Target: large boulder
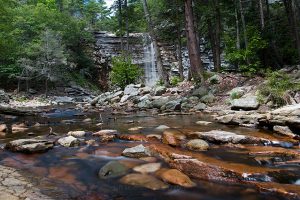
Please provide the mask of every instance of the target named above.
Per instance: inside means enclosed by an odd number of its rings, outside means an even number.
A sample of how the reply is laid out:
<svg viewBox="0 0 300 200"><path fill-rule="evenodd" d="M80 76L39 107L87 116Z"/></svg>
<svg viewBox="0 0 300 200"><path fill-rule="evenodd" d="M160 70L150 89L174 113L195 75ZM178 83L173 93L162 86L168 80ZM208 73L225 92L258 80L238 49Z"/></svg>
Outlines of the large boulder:
<svg viewBox="0 0 300 200"><path fill-rule="evenodd" d="M3 91L5 90L0 90L0 103L9 103L10 99L8 95Z"/></svg>
<svg viewBox="0 0 300 200"><path fill-rule="evenodd" d="M129 169L128 167L121 163L117 161L111 161L106 164L100 169L98 174L99 178L105 179L118 177L126 174Z"/></svg>
<svg viewBox="0 0 300 200"><path fill-rule="evenodd" d="M65 147L74 147L79 145L80 143L79 139L76 138L72 136L67 136L69 137L64 137L60 138L57 142L61 145Z"/></svg>
<svg viewBox="0 0 300 200"><path fill-rule="evenodd" d="M206 109L206 104L202 103L198 103L195 107L194 105L194 110L201 111Z"/></svg>
<svg viewBox="0 0 300 200"><path fill-rule="evenodd" d="M259 105L260 105L258 101L256 96L246 96L248 97L244 97L239 99L234 99L232 102L231 109L234 110L240 110L238 109L247 110L254 110L258 109Z"/></svg>
<svg viewBox="0 0 300 200"><path fill-rule="evenodd" d="M135 86L137 85L131 84L129 85L127 85L124 90L124 95L137 96L139 93L139 87Z"/></svg>
<svg viewBox="0 0 300 200"><path fill-rule="evenodd" d="M9 150L14 152L33 153L40 152L44 152L54 147L54 143L55 142L46 140L30 139L19 139L10 142L5 145L5 148Z"/></svg>
<svg viewBox="0 0 300 200"><path fill-rule="evenodd" d="M151 101L148 99L143 99L143 100L139 102L137 106L139 107L137 108L144 109L148 109L153 107L151 106L153 106Z"/></svg>
<svg viewBox="0 0 300 200"><path fill-rule="evenodd" d="M165 109L167 110L176 111L180 111L181 109L181 99L177 100L175 100L167 102L165 105Z"/></svg>
<svg viewBox="0 0 300 200"><path fill-rule="evenodd" d="M169 97L159 97L155 99L154 99L152 103L154 108L158 108L159 109L163 106L169 101Z"/></svg>
<svg viewBox="0 0 300 200"><path fill-rule="evenodd" d="M200 87L196 89L193 91L192 96L195 96L200 98L208 94L208 89L207 88L202 86L203 87Z"/></svg>
<svg viewBox="0 0 300 200"><path fill-rule="evenodd" d="M146 174L142 174L132 173L134 174L129 174L120 179L120 182L124 184L130 185L144 187L153 190L157 190L164 189L168 188L168 185L154 177Z"/></svg>
<svg viewBox="0 0 300 200"><path fill-rule="evenodd" d="M201 97L200 101L204 103L213 103L215 99L215 96L211 93L210 93L206 95L202 97Z"/></svg>
<svg viewBox="0 0 300 200"><path fill-rule="evenodd" d="M156 96L160 96L166 92L166 87L164 86L159 86L155 88L154 91L154 95Z"/></svg>

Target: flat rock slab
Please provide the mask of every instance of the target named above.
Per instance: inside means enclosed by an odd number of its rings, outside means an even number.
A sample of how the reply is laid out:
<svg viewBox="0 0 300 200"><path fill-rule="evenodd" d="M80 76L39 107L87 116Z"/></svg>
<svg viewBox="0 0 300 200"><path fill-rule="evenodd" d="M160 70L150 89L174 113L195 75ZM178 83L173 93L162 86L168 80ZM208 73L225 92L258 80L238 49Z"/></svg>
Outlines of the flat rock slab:
<svg viewBox="0 0 300 200"><path fill-rule="evenodd" d="M54 143L55 142L46 140L28 139L19 139L10 142L5 145L5 148L9 150L14 152L33 153L40 152L44 152L54 147Z"/></svg>
<svg viewBox="0 0 300 200"><path fill-rule="evenodd" d="M144 173L151 173L155 172L161 168L161 163L148 163L146 164L140 165L133 168L133 169L135 172Z"/></svg>
<svg viewBox="0 0 300 200"><path fill-rule="evenodd" d="M241 135L230 132L218 130L212 130L214 131L204 132L196 132L192 134L196 135L201 139L214 143L224 143L243 144L269 144L270 142L269 140L262 138L253 137L251 136Z"/></svg>
<svg viewBox="0 0 300 200"><path fill-rule="evenodd" d="M64 137L59 139L57 142L61 145L67 147L71 147L78 146L80 143L80 141L76 138L72 136L67 136L69 137Z"/></svg>

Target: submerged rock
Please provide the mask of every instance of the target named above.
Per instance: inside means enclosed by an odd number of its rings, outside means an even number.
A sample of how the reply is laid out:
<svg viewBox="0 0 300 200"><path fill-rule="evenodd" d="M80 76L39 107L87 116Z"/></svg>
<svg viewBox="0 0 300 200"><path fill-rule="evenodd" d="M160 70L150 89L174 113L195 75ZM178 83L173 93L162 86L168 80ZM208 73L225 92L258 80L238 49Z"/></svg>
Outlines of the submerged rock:
<svg viewBox="0 0 300 200"><path fill-rule="evenodd" d="M97 136L110 135L117 135L118 133L118 131L116 130L112 130L106 129L108 130L103 130L93 133L93 136Z"/></svg>
<svg viewBox="0 0 300 200"><path fill-rule="evenodd" d="M72 136L67 136L69 137L64 137L59 139L57 142L61 145L65 147L71 147L78 146L80 143L80 141L76 138Z"/></svg>
<svg viewBox="0 0 300 200"><path fill-rule="evenodd" d="M212 122L204 121L197 121L196 124L201 125L207 125L212 124Z"/></svg>
<svg viewBox="0 0 300 200"><path fill-rule="evenodd" d="M143 141L147 142L148 140L146 136L145 135L141 135L125 134L120 134L122 135L118 135L118 138L121 140L136 141Z"/></svg>
<svg viewBox="0 0 300 200"><path fill-rule="evenodd" d="M105 179L118 177L126 174L129 169L128 167L121 163L117 161L111 161L106 164L100 169L98 174L99 178Z"/></svg>
<svg viewBox="0 0 300 200"><path fill-rule="evenodd" d="M160 169L156 174L164 181L172 184L179 185L185 187L193 187L197 185L189 178L189 177L178 170L176 169Z"/></svg>
<svg viewBox="0 0 300 200"><path fill-rule="evenodd" d="M168 129L170 130L165 130L163 133L162 140L164 144L167 144L173 146L180 146L182 140L186 139L186 136L179 131L172 129Z"/></svg>
<svg viewBox="0 0 300 200"><path fill-rule="evenodd" d="M29 153L44 152L54 147L54 142L46 140L30 139L19 139L10 142L5 145L5 148L11 151L18 152Z"/></svg>
<svg viewBox="0 0 300 200"><path fill-rule="evenodd" d="M155 172L161 168L161 163L147 163L149 164L145 164L138 166L137 166L132 169L136 172L143 173L151 173Z"/></svg>
<svg viewBox="0 0 300 200"><path fill-rule="evenodd" d="M134 174L129 174L120 179L120 182L124 184L136 186L143 187L153 190L159 190L168 188L168 185L166 184L154 177L146 174L142 174L132 173Z"/></svg>
<svg viewBox="0 0 300 200"><path fill-rule="evenodd" d="M186 145L188 149L198 151L204 151L208 149L209 148L209 144L205 141L200 139L192 139L194 140L190 140Z"/></svg>
<svg viewBox="0 0 300 200"><path fill-rule="evenodd" d="M131 148L126 148L122 153L123 156L137 158L150 156L151 154L148 148L144 147L142 144Z"/></svg>
<svg viewBox="0 0 300 200"><path fill-rule="evenodd" d="M85 131L69 131L67 135L69 136L78 137L83 137L87 134L86 133Z"/></svg>
<svg viewBox="0 0 300 200"><path fill-rule="evenodd" d="M170 128L171 127L169 127L165 125L160 125L153 130L158 131L163 131Z"/></svg>
<svg viewBox="0 0 300 200"><path fill-rule="evenodd" d="M240 110L238 109L247 110L254 110L258 109L259 105L259 103L256 96L246 96L248 97L244 97L239 99L234 99L232 102L231 109L234 110Z"/></svg>

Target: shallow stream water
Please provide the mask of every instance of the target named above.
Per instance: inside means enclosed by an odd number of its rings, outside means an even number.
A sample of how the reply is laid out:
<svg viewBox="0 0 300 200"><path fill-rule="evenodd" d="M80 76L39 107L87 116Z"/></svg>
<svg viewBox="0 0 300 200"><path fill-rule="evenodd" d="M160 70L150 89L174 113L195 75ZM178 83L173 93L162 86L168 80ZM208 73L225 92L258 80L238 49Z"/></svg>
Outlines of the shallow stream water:
<svg viewBox="0 0 300 200"><path fill-rule="evenodd" d="M121 184L118 178L102 180L97 177L99 169L111 160L120 160L131 165L142 164L146 162L136 159L132 159L121 156L121 152L126 148L136 146L142 142L114 140L114 142L102 143L97 142L94 146L82 145L78 147L68 148L57 145L46 153L32 154L13 153L6 150L0 150L0 164L22 170L25 176L30 173L39 179L38 185L43 193L56 199L89 199L93 200L104 199L152 199L203 199L207 200L226 199L230 200L239 199L247 200L266 199L281 199L281 197L258 191L250 185L213 183L206 181L193 180L198 186L189 189L172 185L167 190L154 191L143 188ZM70 131L77 130L83 130L91 133L103 129L115 129L124 134L131 133L128 129L134 127L144 127L137 134L145 134L159 133L154 129L160 125L165 125L183 132L207 131L219 129L236 133L266 138L272 140L289 141L288 139L274 135L271 131L216 124L209 115L202 114L167 116L160 116L146 112L133 113L129 115L113 115L107 111L84 113L73 108L64 107L50 110L40 116L28 117L19 117L15 119L2 119L8 123L26 123L30 127L26 132L10 134L0 137L1 146L14 139L42 136L49 133L50 126L56 134L63 135ZM300 179L300 165L274 165L272 161L285 161L289 158L276 157L271 159L258 158L254 156L249 156L249 150L229 147L225 145L212 145L209 151L201 153L207 156L212 157L225 164L241 163L248 167L263 167L284 170L274 176L277 183L291 185L295 185ZM196 124L198 120L212 121L212 124L205 126ZM294 150L299 151L299 146L293 146ZM103 120L103 126L96 125ZM168 165L162 161L163 167ZM30 137L28 133L35 133ZM94 139L90 135L87 139Z"/></svg>

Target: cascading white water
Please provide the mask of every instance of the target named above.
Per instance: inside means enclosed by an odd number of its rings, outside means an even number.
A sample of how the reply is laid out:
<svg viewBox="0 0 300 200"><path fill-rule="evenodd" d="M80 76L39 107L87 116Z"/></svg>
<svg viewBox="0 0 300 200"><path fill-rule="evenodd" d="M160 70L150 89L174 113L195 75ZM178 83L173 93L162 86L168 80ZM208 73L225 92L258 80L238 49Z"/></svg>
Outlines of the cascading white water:
<svg viewBox="0 0 300 200"><path fill-rule="evenodd" d="M150 86L154 86L157 82L159 80L158 73L156 67L155 55L155 51L153 43L149 35L146 35L144 38L144 63L145 81L145 85Z"/></svg>

